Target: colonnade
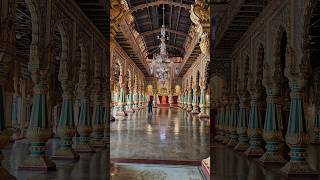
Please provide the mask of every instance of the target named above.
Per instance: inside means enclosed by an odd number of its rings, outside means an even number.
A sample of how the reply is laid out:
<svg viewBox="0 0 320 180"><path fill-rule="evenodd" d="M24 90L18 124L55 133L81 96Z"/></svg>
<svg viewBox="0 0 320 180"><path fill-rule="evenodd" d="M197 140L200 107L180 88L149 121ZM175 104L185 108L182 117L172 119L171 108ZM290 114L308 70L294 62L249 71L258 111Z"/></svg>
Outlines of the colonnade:
<svg viewBox="0 0 320 180"><path fill-rule="evenodd" d="M304 4L306 16L293 16L305 24L304 28L296 29L297 26L291 26L285 23L290 19L287 14L273 21L267 13L260 16L270 23L262 24L256 24L248 30L245 37L235 47L232 56L231 79L226 79L224 96L218 101L216 120L216 133L215 140L237 151L241 151L249 157L258 157L260 163L267 165L281 165L280 171L286 175L299 174L315 174L314 170L307 161L308 152L307 150L311 143L315 145L320 144L319 135L319 118L320 110L318 104L318 92L319 64L316 63L317 59L310 47L314 48L309 39L300 34L311 33L310 17L316 7L319 7L319 2L314 1ZM277 11L281 12L296 7L303 7L295 1L284 1L282 6L268 5L278 7ZM266 29L270 27L278 27L278 30L269 32L261 31L260 36L266 37L263 42L252 34L258 34L257 29ZM303 48L291 39L300 39L304 44ZM285 156L288 150L289 157Z"/></svg>
<svg viewBox="0 0 320 180"><path fill-rule="evenodd" d="M63 159L76 160L80 158L79 153L86 152L95 152L95 148L106 148L109 143L108 131L109 127L109 94L110 90L109 83L109 65L107 59L108 47L105 38L90 21L73 1L69 2L32 0L21 1L3 0L1 8L2 15L1 22L0 83L0 149L4 148L10 140L15 141L26 137L30 145L30 154L21 164L18 168L28 170L47 170L56 169L56 164L50 159ZM47 143L55 136L59 136L59 148L49 157ZM2 179L15 179L5 169L0 167L0 174ZM25 32L16 31L21 22L13 23L21 19L25 22ZM70 15L70 7L74 13Z"/></svg>

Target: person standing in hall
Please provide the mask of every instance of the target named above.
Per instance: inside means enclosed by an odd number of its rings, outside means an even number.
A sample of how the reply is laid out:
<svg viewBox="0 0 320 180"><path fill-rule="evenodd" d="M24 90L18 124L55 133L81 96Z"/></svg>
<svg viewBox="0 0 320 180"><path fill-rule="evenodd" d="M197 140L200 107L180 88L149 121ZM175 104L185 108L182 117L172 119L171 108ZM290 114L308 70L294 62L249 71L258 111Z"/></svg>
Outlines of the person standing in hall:
<svg viewBox="0 0 320 180"><path fill-rule="evenodd" d="M149 100L148 105L148 113L152 113L152 107L153 103L152 100Z"/></svg>

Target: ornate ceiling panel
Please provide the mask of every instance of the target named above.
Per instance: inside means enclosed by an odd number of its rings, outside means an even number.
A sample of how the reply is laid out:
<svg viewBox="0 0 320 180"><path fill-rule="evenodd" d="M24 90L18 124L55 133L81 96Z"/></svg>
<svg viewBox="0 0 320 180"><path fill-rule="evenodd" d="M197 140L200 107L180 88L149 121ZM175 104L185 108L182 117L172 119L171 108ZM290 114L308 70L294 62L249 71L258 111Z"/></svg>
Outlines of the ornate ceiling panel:
<svg viewBox="0 0 320 180"><path fill-rule="evenodd" d="M109 15L108 8L109 10L108 3L106 2L110 2L107 0L75 0L76 2L82 10L86 15L101 32L105 37L108 37L109 35L109 25L108 23Z"/></svg>
<svg viewBox="0 0 320 180"><path fill-rule="evenodd" d="M214 6L214 10L217 23L219 26L216 33L216 42L214 46L215 50L220 50L224 51L226 55L230 55L232 50L234 46L240 39L257 17L267 4L267 0L238 0L236 1L231 1L223 3L219 3L217 2Z"/></svg>
<svg viewBox="0 0 320 180"><path fill-rule="evenodd" d="M169 35L169 40L167 43L169 55L171 57L183 57L184 53L184 49L185 41L188 36L188 33L191 26L190 14L189 11L191 4L194 4L194 0L131 0L127 0L128 4L131 11L135 19L135 29L143 36L147 49L148 57L151 58L154 53L158 51L158 45L160 44L160 40L157 37L164 20L164 23L168 29ZM165 9L164 12L164 19L163 18L163 5Z"/></svg>

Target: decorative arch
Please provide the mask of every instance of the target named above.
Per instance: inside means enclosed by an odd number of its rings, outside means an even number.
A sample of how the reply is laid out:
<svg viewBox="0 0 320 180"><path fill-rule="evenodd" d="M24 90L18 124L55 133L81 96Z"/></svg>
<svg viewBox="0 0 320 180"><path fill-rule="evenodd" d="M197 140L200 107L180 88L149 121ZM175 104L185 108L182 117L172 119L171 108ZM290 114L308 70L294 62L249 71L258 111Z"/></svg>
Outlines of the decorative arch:
<svg viewBox="0 0 320 180"><path fill-rule="evenodd" d="M25 0L26 3L29 9L31 17L32 27L32 41L31 45L33 46L38 44L39 43L40 35L40 26L38 14L39 15L41 14L39 9L36 4L33 0Z"/></svg>

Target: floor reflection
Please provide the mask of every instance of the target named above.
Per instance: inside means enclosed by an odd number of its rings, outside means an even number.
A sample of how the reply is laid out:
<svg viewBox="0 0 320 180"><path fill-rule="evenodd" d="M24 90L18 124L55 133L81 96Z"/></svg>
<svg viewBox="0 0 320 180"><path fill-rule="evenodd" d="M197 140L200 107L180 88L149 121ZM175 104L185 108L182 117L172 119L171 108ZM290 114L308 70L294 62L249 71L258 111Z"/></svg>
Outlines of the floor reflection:
<svg viewBox="0 0 320 180"><path fill-rule="evenodd" d="M5 149L3 151L5 159L2 165L13 175L19 180L29 180L33 179L38 180L45 180L49 179L62 180L72 179L83 180L106 180L107 155L107 151L102 149L98 150L93 154L81 154L80 160L76 161L72 161L54 160L57 166L57 170L55 171L44 172L30 171L22 171L17 169L22 162L29 154L29 142L25 139L16 142L12 144ZM48 144L48 154L51 155L58 148L59 140L57 139L51 139Z"/></svg>
<svg viewBox="0 0 320 180"><path fill-rule="evenodd" d="M122 120L118 120L111 124L110 136L111 158L145 159L172 160L201 160L208 157L210 153L209 147L210 143L209 138L209 126L207 122L201 121L190 114L178 108L158 108L154 110L153 114L149 114L144 110L140 110L133 114Z"/></svg>
<svg viewBox="0 0 320 180"><path fill-rule="evenodd" d="M287 179L280 175L279 169L283 166L273 166L275 167L268 166L265 168L257 163L258 158L252 159L248 159L248 158L233 150L219 144L217 144L214 148L215 157L214 168L216 172L213 176L213 179L230 180L282 180ZM320 146L311 145L308 149L308 161L312 168L320 172L319 164L320 164ZM301 177L297 178L295 177L291 177L290 180L317 180L317 178L305 177ZM320 176L318 179L320 180Z"/></svg>
<svg viewBox="0 0 320 180"><path fill-rule="evenodd" d="M145 180L204 180L204 177L198 167L191 166L175 165L163 165L147 164L117 163L115 169L116 167L116 172L112 178L112 180L134 180L138 179Z"/></svg>

